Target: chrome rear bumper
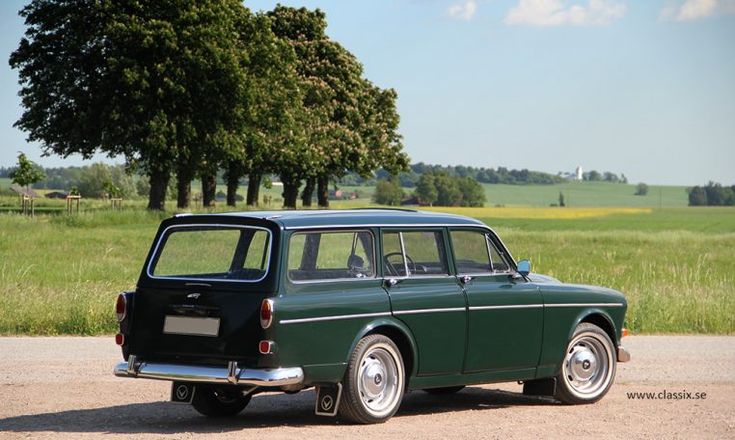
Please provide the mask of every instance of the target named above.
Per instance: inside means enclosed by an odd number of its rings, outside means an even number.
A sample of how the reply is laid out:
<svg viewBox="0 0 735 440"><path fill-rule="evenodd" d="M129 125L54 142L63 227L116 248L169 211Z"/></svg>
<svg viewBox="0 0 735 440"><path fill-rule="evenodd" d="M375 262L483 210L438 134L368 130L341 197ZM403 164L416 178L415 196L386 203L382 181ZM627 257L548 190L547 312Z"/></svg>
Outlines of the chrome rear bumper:
<svg viewBox="0 0 735 440"><path fill-rule="evenodd" d="M233 361L229 362L227 367L217 367L161 363L139 362L134 355L130 355L128 361L117 364L114 369L114 376L201 383L226 384L266 387L277 387L301 384L304 379L303 369L299 367L266 369L237 368L237 363Z"/></svg>
<svg viewBox="0 0 735 440"><path fill-rule="evenodd" d="M631 357L630 353L622 346L618 346L617 351L617 361L620 362L626 362L630 361Z"/></svg>

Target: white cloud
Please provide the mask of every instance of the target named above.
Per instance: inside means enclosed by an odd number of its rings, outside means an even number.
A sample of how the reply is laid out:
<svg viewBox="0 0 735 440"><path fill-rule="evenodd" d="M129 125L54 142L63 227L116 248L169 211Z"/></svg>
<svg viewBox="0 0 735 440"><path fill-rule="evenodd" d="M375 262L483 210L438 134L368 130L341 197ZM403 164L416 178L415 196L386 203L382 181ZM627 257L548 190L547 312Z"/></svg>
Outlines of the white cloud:
<svg viewBox="0 0 735 440"><path fill-rule="evenodd" d="M468 21L472 19L477 9L477 2L474 0L469 0L465 1L462 1L455 3L449 7L447 11L450 17L463 20Z"/></svg>
<svg viewBox="0 0 735 440"><path fill-rule="evenodd" d="M622 18L627 11L627 5L610 0L590 0L573 4L562 0L520 0L518 4L509 11L504 20L505 25L555 26L571 25L578 26L599 26L609 24L613 21Z"/></svg>
<svg viewBox="0 0 735 440"><path fill-rule="evenodd" d="M677 2L666 7L661 11L660 18L664 20L671 20L680 22L696 20L705 18L720 14L731 14L735 13L735 0L685 0L683 3Z"/></svg>

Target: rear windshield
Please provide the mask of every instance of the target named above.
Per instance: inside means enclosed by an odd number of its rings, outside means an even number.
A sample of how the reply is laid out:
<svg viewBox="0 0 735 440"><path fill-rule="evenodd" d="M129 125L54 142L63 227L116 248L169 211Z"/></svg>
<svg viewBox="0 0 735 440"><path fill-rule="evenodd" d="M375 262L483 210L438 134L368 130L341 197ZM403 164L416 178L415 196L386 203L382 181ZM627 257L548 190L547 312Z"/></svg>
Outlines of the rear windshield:
<svg viewBox="0 0 735 440"><path fill-rule="evenodd" d="M167 229L164 233L148 269L149 276L156 278L190 279L203 280L228 280L254 282L262 280L267 274L271 243L270 231L263 229L250 227L198 226L178 226Z"/></svg>

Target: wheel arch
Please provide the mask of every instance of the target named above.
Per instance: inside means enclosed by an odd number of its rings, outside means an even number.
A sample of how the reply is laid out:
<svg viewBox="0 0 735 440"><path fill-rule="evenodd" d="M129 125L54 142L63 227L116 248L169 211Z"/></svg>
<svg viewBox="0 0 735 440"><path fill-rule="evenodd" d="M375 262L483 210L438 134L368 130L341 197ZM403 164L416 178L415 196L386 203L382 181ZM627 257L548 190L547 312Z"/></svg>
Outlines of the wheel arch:
<svg viewBox="0 0 735 440"><path fill-rule="evenodd" d="M403 359L404 367L406 374L406 385L408 385L410 378L414 376L418 368L418 351L414 339L410 330L402 323L391 318L384 318L372 321L367 325L362 328L353 341L347 356L347 360L361 339L372 334L381 334L388 337L395 343L399 350Z"/></svg>
<svg viewBox="0 0 735 440"><path fill-rule="evenodd" d="M608 336L616 347L619 343L613 319L604 310L598 309L586 309L577 318L572 326L568 335L567 340L570 341L576 328L582 323L589 323L600 327Z"/></svg>

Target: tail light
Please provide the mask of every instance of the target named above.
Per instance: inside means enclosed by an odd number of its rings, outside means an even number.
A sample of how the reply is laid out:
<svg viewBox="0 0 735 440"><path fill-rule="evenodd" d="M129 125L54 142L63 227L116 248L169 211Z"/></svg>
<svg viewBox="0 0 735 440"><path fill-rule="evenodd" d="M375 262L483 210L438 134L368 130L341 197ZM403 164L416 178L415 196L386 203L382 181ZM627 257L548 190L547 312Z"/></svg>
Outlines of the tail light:
<svg viewBox="0 0 735 440"><path fill-rule="evenodd" d="M630 335L630 333L628 329L627 328L623 328L621 333L621 337L626 337Z"/></svg>
<svg viewBox="0 0 735 440"><path fill-rule="evenodd" d="M273 308L273 301L270 299L264 299L261 304L260 313L260 323L262 328L265 329L269 328L272 322L273 318L274 309Z"/></svg>
<svg viewBox="0 0 735 440"><path fill-rule="evenodd" d="M120 346L124 345L125 341L125 336L122 334L118 333L117 335L116 333L115 340L116 344Z"/></svg>
<svg viewBox="0 0 735 440"><path fill-rule="evenodd" d="M124 294L120 294L117 299L115 308L117 320L118 322L122 322L126 318L127 314L127 299Z"/></svg>

